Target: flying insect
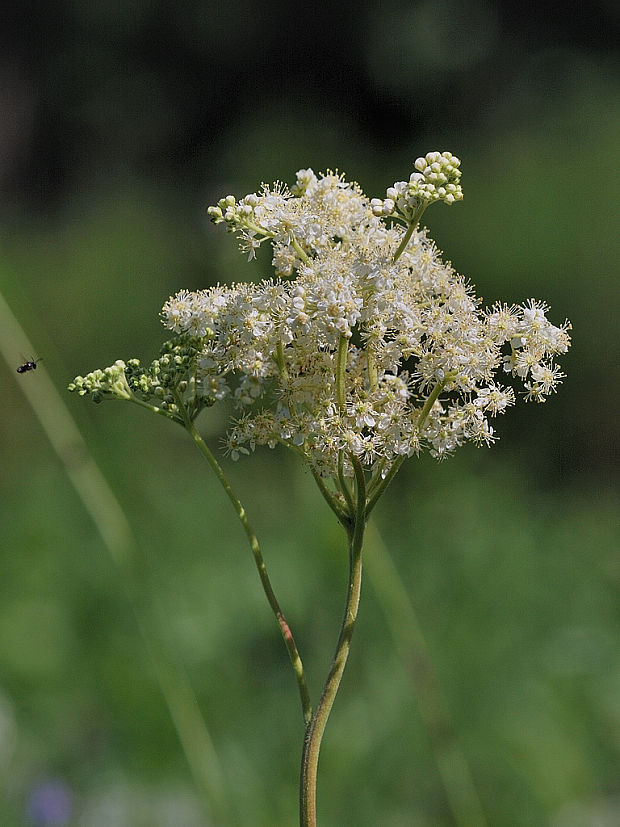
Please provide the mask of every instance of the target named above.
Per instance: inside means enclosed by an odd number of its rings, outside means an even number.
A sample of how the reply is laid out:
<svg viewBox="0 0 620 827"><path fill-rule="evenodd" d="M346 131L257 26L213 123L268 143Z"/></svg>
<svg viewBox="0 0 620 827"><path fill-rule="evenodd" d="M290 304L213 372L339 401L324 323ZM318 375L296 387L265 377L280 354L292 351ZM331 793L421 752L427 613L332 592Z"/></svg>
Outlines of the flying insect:
<svg viewBox="0 0 620 827"><path fill-rule="evenodd" d="M35 360L33 356L29 361L25 361L24 363L17 367L16 371L21 374L27 372L31 370L36 370L38 362L42 361L42 359L36 359Z"/></svg>

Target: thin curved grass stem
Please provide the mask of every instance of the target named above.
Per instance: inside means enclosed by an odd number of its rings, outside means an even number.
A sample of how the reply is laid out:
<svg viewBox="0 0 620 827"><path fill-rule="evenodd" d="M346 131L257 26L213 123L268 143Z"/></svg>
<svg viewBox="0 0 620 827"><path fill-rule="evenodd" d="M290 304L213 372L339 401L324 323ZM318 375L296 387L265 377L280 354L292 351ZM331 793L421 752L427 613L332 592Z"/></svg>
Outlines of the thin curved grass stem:
<svg viewBox="0 0 620 827"><path fill-rule="evenodd" d="M441 690L432 658L419 624L408 592L376 525L369 520L365 556L366 575L377 596L402 663L407 666L419 708L421 718L426 728L455 823L464 827L478 826L485 827L487 820L466 758L458 742Z"/></svg>
<svg viewBox="0 0 620 827"><path fill-rule="evenodd" d="M138 577L138 570L142 562L139 558L139 549L123 508L89 450L69 410L46 371L37 372L36 382L18 382L20 387L39 422L84 508L91 518L110 556L123 575L122 583L153 665L156 678L175 727L191 773L207 814L228 824L233 817L231 797L227 793L225 776L191 685L182 666L164 643L163 637L155 627L154 611L161 616L152 593L145 597L143 580ZM8 366L14 371L14 352L34 353L33 347L0 291L0 351Z"/></svg>

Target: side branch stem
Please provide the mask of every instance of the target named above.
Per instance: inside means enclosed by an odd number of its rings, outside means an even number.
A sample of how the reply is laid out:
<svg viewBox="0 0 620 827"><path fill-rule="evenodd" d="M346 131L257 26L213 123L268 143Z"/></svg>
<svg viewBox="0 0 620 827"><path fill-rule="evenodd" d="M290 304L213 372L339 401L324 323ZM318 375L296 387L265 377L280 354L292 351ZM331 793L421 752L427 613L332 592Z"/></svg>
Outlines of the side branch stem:
<svg viewBox="0 0 620 827"><path fill-rule="evenodd" d="M347 504L348 514L352 516L354 514L355 508L353 499L349 485L344 474L344 451L340 450L338 453L337 468L338 479L340 490Z"/></svg>
<svg viewBox="0 0 620 827"><path fill-rule="evenodd" d="M368 504L366 510L366 518L368 518L375 505L399 470L406 457L401 455L392 464L384 478L370 483L369 490L369 495ZM444 387L449 377L447 377L443 380L438 382L432 390L421 411L418 419L417 426L418 434L422 433L427 418L429 413Z"/></svg>
<svg viewBox="0 0 620 827"><path fill-rule="evenodd" d="M270 581L257 537L250 523L244 508L228 481L221 467L188 416L180 398L176 400L184 416L185 426L196 445L206 459L225 491L243 527L249 542L264 592L278 623L283 638L288 651L298 685L305 725L309 723L312 713L311 705L302 661L296 646L292 632L280 607Z"/></svg>
<svg viewBox="0 0 620 827"><path fill-rule="evenodd" d="M315 481L322 495L342 525L348 530L350 523L349 515L343 509L335 495L331 492L318 472L314 467L310 466Z"/></svg>
<svg viewBox="0 0 620 827"><path fill-rule="evenodd" d="M346 370L349 340L346 336L340 335L337 354L336 383L336 394L337 402L340 414L343 415L346 411Z"/></svg>
<svg viewBox="0 0 620 827"><path fill-rule="evenodd" d="M396 262L407 246L417 224L411 223L408 228L400 244L395 253L393 258L393 262Z"/></svg>
<svg viewBox="0 0 620 827"><path fill-rule="evenodd" d="M412 235L419 223L421 217L428 203L422 202L418 206L413 215L408 221L408 228L402 240L393 257L393 262L396 262L407 246Z"/></svg>
<svg viewBox="0 0 620 827"><path fill-rule="evenodd" d="M278 367L283 383L287 383L289 378L284 352L284 345L282 339L279 337L276 345L276 356L275 356Z"/></svg>
<svg viewBox="0 0 620 827"><path fill-rule="evenodd" d="M310 262L310 258L300 245L296 238L291 233L292 241L292 245L299 257L301 261L307 264Z"/></svg>
<svg viewBox="0 0 620 827"><path fill-rule="evenodd" d="M378 388L378 377L375 348L373 339L369 339L366 346L366 350L367 366L369 387L371 392L375 392Z"/></svg>
<svg viewBox="0 0 620 827"><path fill-rule="evenodd" d="M429 413L444 387L449 377L446 378L438 382L433 389L426 401L423 407L418 420L417 427L418 433L421 434L423 430L425 423Z"/></svg>
<svg viewBox="0 0 620 827"><path fill-rule="evenodd" d="M387 473L373 488L371 496L369 498L366 510L366 518L368 518L379 499L385 491L388 486L397 473L406 458L405 456L400 456L391 465Z"/></svg>

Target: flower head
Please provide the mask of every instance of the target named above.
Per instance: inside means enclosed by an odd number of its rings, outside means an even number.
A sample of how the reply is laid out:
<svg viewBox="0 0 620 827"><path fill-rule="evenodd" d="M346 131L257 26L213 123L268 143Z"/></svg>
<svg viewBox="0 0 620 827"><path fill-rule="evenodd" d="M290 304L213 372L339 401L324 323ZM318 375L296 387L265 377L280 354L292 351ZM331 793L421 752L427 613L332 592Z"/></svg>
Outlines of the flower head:
<svg viewBox="0 0 620 827"><path fill-rule="evenodd" d="M165 303L164 323L176 332L207 335L201 355L210 381L225 377L241 415L229 431L228 449L236 457L260 444L286 443L301 451L320 472L335 473L341 452L356 454L367 467L385 465L426 448L441 457L468 441L490 444L496 437L488 419L504 412L514 401L514 392L497 381L502 371L523 381L526 398L541 401L556 388L563 375L552 359L569 348L568 323L556 328L547 318L548 306L533 299L521 306L496 305L487 311L480 308L471 285L443 261L426 232L415 228L423 208L438 200L451 204L462 199L460 161L449 152L432 152L417 160L409 181L389 187L385 201L369 200L356 185L335 174L316 175L311 169L300 170L290 190L279 183L237 201L230 195L209 211L213 219L239 234L245 246L271 241L276 278L257 284L240 284L190 293L183 291ZM402 227L385 219L399 217Z"/></svg>
<svg viewBox="0 0 620 827"><path fill-rule="evenodd" d="M76 379L70 388L99 400L107 395L156 402L159 410L179 419L179 400L185 400L193 417L203 407L230 396L238 412L227 436L228 452L236 459L258 446L284 444L301 453L319 475L351 473L350 456L384 475L395 461L427 449L440 459L468 441L490 445L497 437L489 421L514 403L514 391L499 382L502 376L522 382L526 400L542 401L556 390L564 375L555 360L570 347L569 322L556 326L548 319L549 306L533 298L521 305L498 304L483 310L471 284L443 261L436 247L417 223L425 207L438 200L451 205L462 198L460 160L449 152L431 152L416 161L408 182L398 182L388 189L386 199L368 199L358 186L336 173L315 174L311 169L300 169L291 188L277 182L239 200L229 195L208 210L213 220L235 233L250 256L261 243L271 243L275 276L258 284L242 283L176 294L163 305L162 321L176 336L146 370L135 359Z"/></svg>

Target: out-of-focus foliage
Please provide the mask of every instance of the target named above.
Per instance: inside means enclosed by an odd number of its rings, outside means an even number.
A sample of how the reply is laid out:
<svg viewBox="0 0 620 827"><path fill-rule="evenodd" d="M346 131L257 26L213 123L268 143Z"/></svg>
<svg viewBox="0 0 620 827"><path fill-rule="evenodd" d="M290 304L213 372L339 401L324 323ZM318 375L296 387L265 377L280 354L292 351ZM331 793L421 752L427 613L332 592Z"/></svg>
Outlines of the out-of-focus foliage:
<svg viewBox="0 0 620 827"><path fill-rule="evenodd" d="M267 258L248 265L227 236L208 225L203 208L229 192L242 196L263 180L293 180L296 169L338 167L378 197L426 150L449 148L463 159L464 204L427 214L431 232L458 270L472 277L486 301L548 297L555 323L571 318L575 336L560 393L543 406L519 405L496 424L502 440L493 449L471 449L443 464L408 462L376 516L416 609L454 726L491 825L615 823L620 817L617 495L613 491L617 419L618 188L614 185L620 127L620 78L612 51L620 23L614 5L527 8L516 4L341 4L326 11L287 4L215 3L32 3L5 8L0 83L1 217L0 286L37 348L0 369L3 397L0 437L0 810L5 825L48 824L51 806L72 811L75 825L207 825L119 577L18 387L38 374L14 374L22 360L36 355L61 390L74 375L130 356L151 359L165 335L156 317L169 293L223 281L256 279L270 271ZM241 533L221 493L180 429L120 405L91 406L67 395L67 403L126 509L150 563L145 589L165 605L169 641L188 670L222 762L238 825L294 824L302 724L293 679ZM398 658L371 582L367 580L349 669L329 725L320 767L319 805L324 824L448 825L452 818L407 668ZM345 577L344 540L309 479L277 451L228 467L263 541L265 557L305 658L315 696L335 641ZM223 421L215 411L200 422L212 446L217 447Z"/></svg>

